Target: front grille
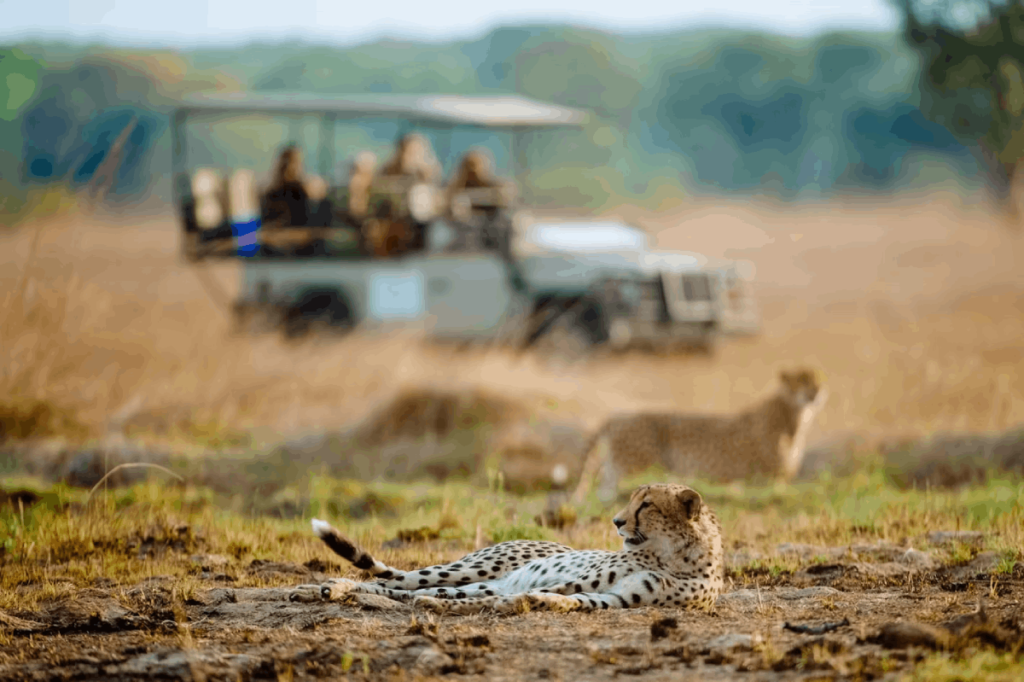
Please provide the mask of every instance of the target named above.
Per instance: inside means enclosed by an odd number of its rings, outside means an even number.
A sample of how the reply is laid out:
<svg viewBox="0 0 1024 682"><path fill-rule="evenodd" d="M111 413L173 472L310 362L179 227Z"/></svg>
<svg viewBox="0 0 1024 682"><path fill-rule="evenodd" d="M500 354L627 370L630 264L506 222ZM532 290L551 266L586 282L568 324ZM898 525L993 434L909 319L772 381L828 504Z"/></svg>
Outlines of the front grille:
<svg viewBox="0 0 1024 682"><path fill-rule="evenodd" d="M682 278L683 289L685 299L689 302L708 302L712 300L711 295L710 282L708 276L704 275L684 275Z"/></svg>

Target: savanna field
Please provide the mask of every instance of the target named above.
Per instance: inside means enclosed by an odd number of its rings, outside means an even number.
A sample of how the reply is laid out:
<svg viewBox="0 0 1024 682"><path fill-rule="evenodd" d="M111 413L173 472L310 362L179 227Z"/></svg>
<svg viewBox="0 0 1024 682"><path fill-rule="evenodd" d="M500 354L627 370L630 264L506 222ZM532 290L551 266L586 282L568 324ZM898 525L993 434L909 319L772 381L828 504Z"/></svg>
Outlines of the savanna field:
<svg viewBox="0 0 1024 682"><path fill-rule="evenodd" d="M275 337L249 339L231 335L223 307L238 275L228 264L201 275L179 262L174 221L164 214L114 218L73 210L30 221L0 236L3 374L0 379L4 496L0 510L0 679L372 679L1017 680L1024 677L1024 490L1019 426L1024 420L1024 296L1015 265L1023 254L1019 229L954 193L869 202L864 199L809 205L697 201L660 214L623 214L648 228L659 246L753 261L765 323L761 338L724 345L715 356L598 356L578 366L555 368L535 357L424 346L406 339L321 339L289 345ZM312 604L289 601L290 588L335 576L362 577L311 534L310 518L326 518L387 563L401 569L452 561L486 544L521 538L556 540L577 548L621 548L611 518L637 483L670 478L653 471L623 484L618 504L604 508L593 498L576 510L544 491L516 494L490 444L502 427L557 423L583 434L613 410L654 408L728 413L774 391L777 370L802 365L821 371L832 396L811 430L806 466L794 483L763 486L691 482L722 520L727 566L726 591L711 613L652 608L584 614L433 616L400 603L351 597L348 601ZM379 414L394 396L417 389L492 396L462 409L473 417L440 435L424 427L360 450L345 434ZM463 476L413 461L425 451L437 460L464 458ZM85 450L94 452L92 477L78 472L78 485L61 484ZM945 456L957 465L931 478L924 459ZM97 484L118 462L156 462L162 469L122 469Z"/></svg>

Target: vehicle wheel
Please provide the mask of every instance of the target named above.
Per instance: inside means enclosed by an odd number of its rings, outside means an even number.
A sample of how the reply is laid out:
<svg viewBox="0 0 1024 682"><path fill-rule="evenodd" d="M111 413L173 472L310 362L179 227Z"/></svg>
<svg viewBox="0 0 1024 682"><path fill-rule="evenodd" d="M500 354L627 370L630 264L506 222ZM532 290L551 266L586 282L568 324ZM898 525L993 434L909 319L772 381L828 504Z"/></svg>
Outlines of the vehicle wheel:
<svg viewBox="0 0 1024 682"><path fill-rule="evenodd" d="M197 232L187 231L182 235L182 252L187 262L197 262L200 260L199 253L199 236Z"/></svg>
<svg viewBox="0 0 1024 682"><path fill-rule="evenodd" d="M576 364L585 360L594 344L590 333L579 322L576 315L570 313L561 315L553 324L533 345L546 364L557 367L562 367Z"/></svg>
<svg viewBox="0 0 1024 682"><path fill-rule="evenodd" d="M311 327L311 323L308 317L304 316L299 309L292 309L287 314L283 322L283 333L286 339L291 340L296 340L301 338L308 334Z"/></svg>
<svg viewBox="0 0 1024 682"><path fill-rule="evenodd" d="M513 297L506 312L505 318L494 335L494 343L499 346L516 347L522 347L529 329L530 305L524 297Z"/></svg>
<svg viewBox="0 0 1024 682"><path fill-rule="evenodd" d="M709 336L697 342L695 348L698 354L702 356L709 357L714 356L716 349L716 340L713 336Z"/></svg>
<svg viewBox="0 0 1024 682"><path fill-rule="evenodd" d="M312 331L314 325L322 325L335 330L348 330L352 322L350 309L342 294L332 290L314 290L306 293L297 304L288 312L284 321L284 332L286 337L293 339L304 335Z"/></svg>
<svg viewBox="0 0 1024 682"><path fill-rule="evenodd" d="M279 312L275 310L259 308L242 311L233 310L231 332L235 336L257 336L275 331L281 325L283 321Z"/></svg>
<svg viewBox="0 0 1024 682"><path fill-rule="evenodd" d="M234 336L243 336L251 333L252 325L252 316L250 311L237 308L233 308L231 315L230 333Z"/></svg>

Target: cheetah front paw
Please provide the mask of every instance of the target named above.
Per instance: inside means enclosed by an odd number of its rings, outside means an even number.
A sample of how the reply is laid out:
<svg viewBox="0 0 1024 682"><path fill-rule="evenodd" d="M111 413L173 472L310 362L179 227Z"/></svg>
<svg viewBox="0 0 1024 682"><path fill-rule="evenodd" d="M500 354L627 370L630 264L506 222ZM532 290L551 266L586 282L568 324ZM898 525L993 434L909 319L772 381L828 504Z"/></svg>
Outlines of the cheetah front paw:
<svg viewBox="0 0 1024 682"><path fill-rule="evenodd" d="M441 614L448 610L448 606L445 600L434 597L426 596L418 596L413 599L412 604L414 608L419 608Z"/></svg>
<svg viewBox="0 0 1024 682"><path fill-rule="evenodd" d="M335 601L341 599L355 589L358 584L354 581L342 578L333 578L319 586L321 598L325 601Z"/></svg>
<svg viewBox="0 0 1024 682"><path fill-rule="evenodd" d="M557 594L545 593L530 595L531 607L535 609L543 609L558 613L566 613L578 610L580 607L580 602L568 596Z"/></svg>
<svg viewBox="0 0 1024 682"><path fill-rule="evenodd" d="M320 585L298 585L289 593L288 598L290 602L311 603L318 602L322 600Z"/></svg>

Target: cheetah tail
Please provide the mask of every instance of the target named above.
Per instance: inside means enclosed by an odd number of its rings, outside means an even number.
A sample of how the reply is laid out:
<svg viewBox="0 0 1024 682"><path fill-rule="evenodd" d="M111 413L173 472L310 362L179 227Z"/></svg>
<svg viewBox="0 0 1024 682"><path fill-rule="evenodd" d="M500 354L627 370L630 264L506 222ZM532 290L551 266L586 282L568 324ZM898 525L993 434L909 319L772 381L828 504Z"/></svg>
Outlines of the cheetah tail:
<svg viewBox="0 0 1024 682"><path fill-rule="evenodd" d="M364 570L376 577L387 579L403 574L404 572L388 566L376 560L368 553L357 546L328 523L314 518L312 524L314 534L318 537L334 552L351 563L357 568Z"/></svg>
<svg viewBox="0 0 1024 682"><path fill-rule="evenodd" d="M595 447L606 434L606 428L601 428L590 438L581 454L586 458L581 472L578 484L572 496L572 503L578 505L582 503L588 492L593 479L599 471L610 448L606 447Z"/></svg>

